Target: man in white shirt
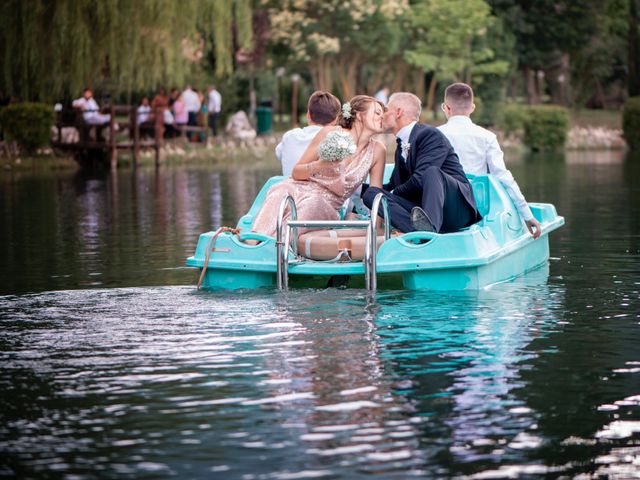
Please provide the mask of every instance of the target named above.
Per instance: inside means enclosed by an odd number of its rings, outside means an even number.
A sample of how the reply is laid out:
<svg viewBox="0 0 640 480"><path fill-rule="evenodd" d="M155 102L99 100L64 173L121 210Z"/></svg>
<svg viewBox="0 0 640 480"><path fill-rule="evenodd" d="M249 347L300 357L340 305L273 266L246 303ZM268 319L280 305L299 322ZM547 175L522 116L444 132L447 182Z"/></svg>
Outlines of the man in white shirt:
<svg viewBox="0 0 640 480"><path fill-rule="evenodd" d="M83 91L83 96L73 101L72 104L73 108L79 108L82 112L83 118L86 123L92 125L103 125L109 123L111 118L110 114L100 114L100 108L93 96L92 90L86 87Z"/></svg>
<svg viewBox="0 0 640 480"><path fill-rule="evenodd" d="M310 97L308 101L308 107L306 115L309 125L303 128L296 128L288 131L284 134L280 143L276 146L275 153L277 158L281 161L283 175L289 176L292 170L307 148L317 133L325 126L334 124L338 115L342 109L339 101L335 96L328 92L320 91L315 91Z"/></svg>
<svg viewBox="0 0 640 480"><path fill-rule="evenodd" d="M221 110L221 94L219 93L214 85L211 85L208 90L208 123L211 130L213 136L217 136L217 121L219 114Z"/></svg>
<svg viewBox="0 0 640 480"><path fill-rule="evenodd" d="M188 126L197 126L197 116L199 111L201 107L201 103L197 93L193 90L188 83L182 93L182 96L188 116ZM192 141L193 135L189 131L187 137Z"/></svg>
<svg viewBox="0 0 640 480"><path fill-rule="evenodd" d="M541 228L539 223L534 217L526 201L510 171L506 168L503 152L500 147L495 134L473 123L469 115L476 109L473 100L473 91L469 85L462 83L455 83L447 87L442 108L448 120L446 124L438 127L451 143L459 157L464 170L468 174L481 175L489 173L493 175L502 183L526 224L533 238L537 239L541 233Z"/></svg>

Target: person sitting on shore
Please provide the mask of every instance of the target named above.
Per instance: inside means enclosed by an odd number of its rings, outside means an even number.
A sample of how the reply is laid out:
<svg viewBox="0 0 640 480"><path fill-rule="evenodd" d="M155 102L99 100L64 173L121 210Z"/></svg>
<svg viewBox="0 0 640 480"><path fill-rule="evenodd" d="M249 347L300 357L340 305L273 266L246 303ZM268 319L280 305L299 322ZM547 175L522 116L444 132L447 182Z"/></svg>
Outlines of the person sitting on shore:
<svg viewBox="0 0 640 480"><path fill-rule="evenodd" d="M137 120L138 126L151 120L151 107L149 101L147 97L143 97L140 104L137 109Z"/></svg>
<svg viewBox="0 0 640 480"><path fill-rule="evenodd" d="M475 175L492 174L501 182L526 224L533 238L537 239L541 233L541 228L539 223L535 218L513 176L506 166L504 160L504 155L494 133L473 123L469 116L476 109L473 100L473 90L469 85L462 83L453 83L446 88L442 108L448 120L447 123L437 128L448 138L458 156L465 173Z"/></svg>
<svg viewBox="0 0 640 480"><path fill-rule="evenodd" d="M282 164L282 174L289 177L294 167L318 132L325 126L334 125L337 117L341 110L341 106L339 101L335 96L328 92L320 91L316 91L309 98L307 111L306 115L309 125L303 128L295 128L286 132L283 136L281 142L276 146L275 153L277 158Z"/></svg>
<svg viewBox="0 0 640 480"><path fill-rule="evenodd" d="M93 91L89 88L85 88L83 91L83 96L73 101L72 106L82 111L83 118L86 123L92 125L104 125L110 122L111 116L110 114L100 114L100 108L93 96Z"/></svg>

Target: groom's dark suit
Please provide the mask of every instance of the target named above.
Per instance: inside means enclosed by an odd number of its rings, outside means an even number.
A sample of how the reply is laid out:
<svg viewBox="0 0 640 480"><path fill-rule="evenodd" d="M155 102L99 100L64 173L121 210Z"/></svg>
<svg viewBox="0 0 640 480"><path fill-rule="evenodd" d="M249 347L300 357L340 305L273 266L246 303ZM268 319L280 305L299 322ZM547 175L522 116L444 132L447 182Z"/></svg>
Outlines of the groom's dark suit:
<svg viewBox="0 0 640 480"><path fill-rule="evenodd" d="M409 138L410 147L406 161L401 155L400 145L395 151L395 166L389 183L384 185L382 189L370 186L363 194L363 201L370 208L377 193L381 192L387 197L391 224L404 233L416 230L411 223L411 209L417 205L424 210L438 233L455 232L478 221L482 218L478 212L470 183L465 175L456 153L446 137L437 129L428 125L416 124L411 131Z"/></svg>

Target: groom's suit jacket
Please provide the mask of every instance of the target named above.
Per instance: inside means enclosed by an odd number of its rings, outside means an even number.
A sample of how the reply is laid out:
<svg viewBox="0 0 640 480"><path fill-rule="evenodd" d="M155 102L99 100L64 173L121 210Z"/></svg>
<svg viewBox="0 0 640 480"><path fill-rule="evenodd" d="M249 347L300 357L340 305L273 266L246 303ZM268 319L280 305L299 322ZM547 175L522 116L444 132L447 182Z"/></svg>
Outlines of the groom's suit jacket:
<svg viewBox="0 0 640 480"><path fill-rule="evenodd" d="M384 189L413 202L417 204L421 203L423 187L422 177L427 169L432 166L437 167L450 176L456 179L462 196L467 204L475 211L476 221L481 219L477 209L471 186L460 163L457 155L447 138L437 128L427 125L416 123L411 132L409 138L410 147L406 161L402 158L400 147L395 150L395 166L388 184L383 185Z"/></svg>

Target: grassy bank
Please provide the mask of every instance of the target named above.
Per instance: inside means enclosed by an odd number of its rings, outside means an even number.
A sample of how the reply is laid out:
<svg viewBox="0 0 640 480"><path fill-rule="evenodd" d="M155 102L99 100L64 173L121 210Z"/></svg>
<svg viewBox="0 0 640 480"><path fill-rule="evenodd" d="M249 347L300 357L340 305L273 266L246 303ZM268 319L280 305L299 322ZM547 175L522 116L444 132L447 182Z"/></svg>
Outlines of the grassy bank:
<svg viewBox="0 0 640 480"><path fill-rule="evenodd" d="M289 116L284 116L281 121L276 117L273 124L274 133L262 136L248 142L238 142L224 136L209 139L207 143L188 143L179 139L167 141L161 152L161 162L170 165L189 163L232 165L251 163L270 165L278 165L274 153L274 149L281 136L289 127ZM568 149L624 148L624 142L620 136L622 117L621 111L613 110L593 110L581 109L570 111L570 129L567 145ZM31 157L24 157L17 155L0 157L0 165L4 171L20 170L55 171L79 168L77 162L70 156L57 155L51 148L41 149L38 155ZM519 138L505 138L495 129L498 134L504 150L526 151ZM154 151L142 151L139 161L140 166L155 165ZM132 155L122 152L119 162L120 167L130 167L133 163ZM431 124L438 125L444 122L443 115L439 115ZM393 150L393 142L388 142L388 148Z"/></svg>

